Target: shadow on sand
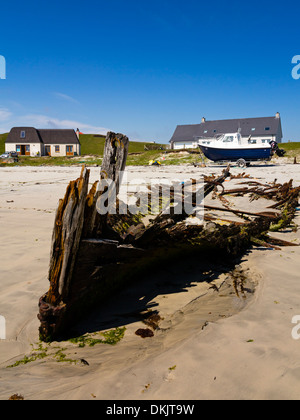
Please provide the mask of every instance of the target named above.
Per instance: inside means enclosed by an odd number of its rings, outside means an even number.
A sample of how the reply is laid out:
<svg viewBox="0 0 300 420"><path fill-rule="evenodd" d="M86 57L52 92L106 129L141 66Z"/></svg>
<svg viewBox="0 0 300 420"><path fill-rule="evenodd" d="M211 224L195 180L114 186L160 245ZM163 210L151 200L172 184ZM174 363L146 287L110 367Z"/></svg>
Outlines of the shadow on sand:
<svg viewBox="0 0 300 420"><path fill-rule="evenodd" d="M205 282L210 283L217 279L222 273L228 273L234 269L236 265L240 264L244 256L231 260L229 256L203 255L191 255L180 259L171 263L166 262L155 268L154 267L152 272L145 272L145 275L141 278L132 282L104 302L99 303L99 308L93 311L80 322L75 325L69 332L69 337L75 337L94 332L101 331L128 325L135 322L144 320L150 315L159 313L158 303L154 300L158 296L163 296L171 294L188 292L188 289L194 287L199 283ZM179 309L181 308L174 308L174 312Z"/></svg>

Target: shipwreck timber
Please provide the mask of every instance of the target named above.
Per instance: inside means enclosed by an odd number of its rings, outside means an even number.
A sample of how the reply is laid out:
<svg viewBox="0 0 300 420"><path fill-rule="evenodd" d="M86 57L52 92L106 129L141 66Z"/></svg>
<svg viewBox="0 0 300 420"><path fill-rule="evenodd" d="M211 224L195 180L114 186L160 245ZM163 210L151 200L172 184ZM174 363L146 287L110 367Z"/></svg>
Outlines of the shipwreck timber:
<svg viewBox="0 0 300 420"><path fill-rule="evenodd" d="M152 266L163 257L171 259L183 252L191 253L214 252L235 256L241 254L253 243L269 246L276 249L280 246L294 245L271 237L267 232L287 226L293 218L298 202L300 188L293 188L292 181L282 185L275 181L271 184L263 184L251 179L246 173L233 177L228 166L219 177L205 177L202 187L204 219L204 223L198 224L186 223L191 217L184 210L183 202L188 196L192 203L195 199L194 180L181 186L176 195L172 190L174 201L183 208L181 212L176 212L176 205L170 207L168 212L162 210L147 226L142 222L142 218L130 213L100 214L98 210L99 199L107 193L109 182L103 188L99 188L98 182L94 183L89 191L89 169L83 167L79 178L68 185L65 196L59 203L55 218L51 251L49 273L49 290L39 299L40 338L44 341L50 341L65 335L66 331L93 308L98 306L108 297L131 281L139 279L147 267ZM108 132L106 139L103 161L99 181L114 181L114 189L111 193L118 196L120 181L119 176L125 168L129 142L125 135ZM249 202L262 202L263 206L255 210L250 209ZM190 188L190 194L184 194L185 190ZM231 201L234 197L237 201L234 206ZM225 181L229 187L224 188ZM118 202L118 208L123 204Z"/></svg>

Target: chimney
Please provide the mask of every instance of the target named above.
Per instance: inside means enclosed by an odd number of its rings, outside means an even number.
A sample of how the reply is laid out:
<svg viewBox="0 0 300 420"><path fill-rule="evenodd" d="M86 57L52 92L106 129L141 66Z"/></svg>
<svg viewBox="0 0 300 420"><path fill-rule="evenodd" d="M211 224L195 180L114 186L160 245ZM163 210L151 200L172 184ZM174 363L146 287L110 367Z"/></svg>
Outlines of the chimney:
<svg viewBox="0 0 300 420"><path fill-rule="evenodd" d="M77 128L76 133L78 139L79 141L79 135L80 133L79 128Z"/></svg>
<svg viewBox="0 0 300 420"><path fill-rule="evenodd" d="M280 118L280 114L278 111L275 116L275 118L279 119Z"/></svg>
<svg viewBox="0 0 300 420"><path fill-rule="evenodd" d="M205 117L202 117L201 123L205 123L206 121Z"/></svg>

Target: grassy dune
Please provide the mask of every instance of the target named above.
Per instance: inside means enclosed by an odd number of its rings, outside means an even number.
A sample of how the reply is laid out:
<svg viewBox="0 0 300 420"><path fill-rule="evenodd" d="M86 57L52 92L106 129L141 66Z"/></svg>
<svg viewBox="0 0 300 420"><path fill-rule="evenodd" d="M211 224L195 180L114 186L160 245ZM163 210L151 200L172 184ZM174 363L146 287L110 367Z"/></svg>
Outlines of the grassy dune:
<svg viewBox="0 0 300 420"><path fill-rule="evenodd" d="M80 134L81 151L82 155L98 155L102 156L104 148L105 140L105 136L96 135L90 134ZM129 147L129 153L137 153L144 152L144 146L153 146L153 143L139 142L135 142L131 141ZM167 145L161 145L165 147Z"/></svg>
<svg viewBox="0 0 300 420"><path fill-rule="evenodd" d="M293 158L291 157L296 157L300 159L300 142L292 142L288 143L283 143L278 146L286 151L286 155L284 156L288 157Z"/></svg>
<svg viewBox="0 0 300 420"><path fill-rule="evenodd" d="M5 152L5 142L8 135L8 133L4 133L6 134L0 134L0 154L1 154Z"/></svg>

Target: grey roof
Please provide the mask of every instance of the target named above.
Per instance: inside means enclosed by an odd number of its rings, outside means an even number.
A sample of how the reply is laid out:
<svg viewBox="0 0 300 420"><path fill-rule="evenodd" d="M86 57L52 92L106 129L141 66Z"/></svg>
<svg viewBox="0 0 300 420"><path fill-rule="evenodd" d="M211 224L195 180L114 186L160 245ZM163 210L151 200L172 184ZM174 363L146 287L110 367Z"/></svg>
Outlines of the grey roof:
<svg viewBox="0 0 300 420"><path fill-rule="evenodd" d="M240 128L242 136L248 136L277 135L279 128L281 131L281 119L276 117L260 117L258 118L232 119L224 120L205 121L199 124L187 125L178 125L175 130L170 142L192 141L200 137L209 138L216 136L218 134L237 132ZM269 126L268 130L264 129ZM252 128L256 128L253 132Z"/></svg>
<svg viewBox="0 0 300 420"><path fill-rule="evenodd" d="M74 130L70 129L37 129L33 127L15 127L11 129L6 140L6 143L19 143L23 144L36 143L41 143L49 145L54 144L79 144L78 138ZM21 138L21 132L25 130L25 138Z"/></svg>
<svg viewBox="0 0 300 420"><path fill-rule="evenodd" d="M192 125L178 125L170 141L175 141L173 142L180 141L190 141L194 140L196 136L199 136L200 128L200 124L196 124Z"/></svg>
<svg viewBox="0 0 300 420"><path fill-rule="evenodd" d="M37 130L33 127L16 127L12 128L5 142L6 143L27 143L25 144L34 143L40 143L42 142L38 134ZM21 138L21 131L25 131L25 138Z"/></svg>
<svg viewBox="0 0 300 420"><path fill-rule="evenodd" d="M78 138L74 130L70 129L39 129L37 130L43 143L46 144L78 144L79 142Z"/></svg>

